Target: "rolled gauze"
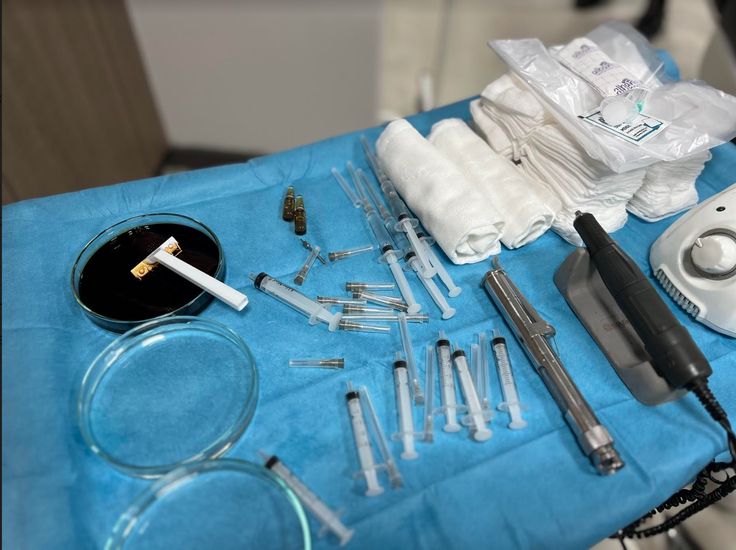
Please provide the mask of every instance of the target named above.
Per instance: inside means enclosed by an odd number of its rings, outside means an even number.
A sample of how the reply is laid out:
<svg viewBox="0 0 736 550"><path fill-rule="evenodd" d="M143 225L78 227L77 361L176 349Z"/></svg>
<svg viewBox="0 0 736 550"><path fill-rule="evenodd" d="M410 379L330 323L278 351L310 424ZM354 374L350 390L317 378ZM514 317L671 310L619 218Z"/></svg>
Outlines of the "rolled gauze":
<svg viewBox="0 0 736 550"><path fill-rule="evenodd" d="M515 167L512 162L497 153L461 119L447 119L434 124L428 140L459 168L466 179L494 205L505 224L501 241L508 248L518 248L536 239L550 228L561 205L558 198Z"/></svg>
<svg viewBox="0 0 736 550"><path fill-rule="evenodd" d="M502 219L489 198L479 191L476 186L468 182L459 169L422 136L404 119L391 122L385 129L376 143L376 149L381 165L401 196L454 264L461 264L479 262L499 251L498 241L503 229Z"/></svg>

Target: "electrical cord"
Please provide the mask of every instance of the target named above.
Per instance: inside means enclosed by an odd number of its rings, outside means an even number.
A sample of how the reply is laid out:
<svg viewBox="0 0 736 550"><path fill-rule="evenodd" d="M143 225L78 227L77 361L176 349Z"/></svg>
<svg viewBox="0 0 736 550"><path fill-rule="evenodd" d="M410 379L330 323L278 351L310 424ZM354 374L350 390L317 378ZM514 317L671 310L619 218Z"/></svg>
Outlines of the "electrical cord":
<svg viewBox="0 0 736 550"><path fill-rule="evenodd" d="M729 473L728 469L736 469L736 436L726 413L711 391L705 378L698 378L688 387L695 395L713 419L723 427L726 432L729 451L731 455L731 462L712 462L699 472L689 488L681 489L660 505L629 525L618 531L612 538L618 539L623 543L624 538L644 538L664 533L736 490L736 472ZM684 505L688 505L658 525L641 529L643 523L657 513ZM706 494L706 488L709 481L717 486ZM718 479L712 474L726 472L725 479Z"/></svg>

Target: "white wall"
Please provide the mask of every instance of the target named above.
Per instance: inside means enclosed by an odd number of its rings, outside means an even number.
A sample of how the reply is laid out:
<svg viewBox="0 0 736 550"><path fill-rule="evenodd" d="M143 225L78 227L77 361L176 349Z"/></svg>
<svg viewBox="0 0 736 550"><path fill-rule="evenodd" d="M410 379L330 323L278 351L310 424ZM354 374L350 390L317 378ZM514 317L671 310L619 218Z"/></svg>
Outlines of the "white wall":
<svg viewBox="0 0 736 550"><path fill-rule="evenodd" d="M127 0L128 8L167 137L172 145L209 147L235 150L276 151L375 124L380 86L379 70L381 41L382 0L252 0L246 1L224 0Z"/></svg>

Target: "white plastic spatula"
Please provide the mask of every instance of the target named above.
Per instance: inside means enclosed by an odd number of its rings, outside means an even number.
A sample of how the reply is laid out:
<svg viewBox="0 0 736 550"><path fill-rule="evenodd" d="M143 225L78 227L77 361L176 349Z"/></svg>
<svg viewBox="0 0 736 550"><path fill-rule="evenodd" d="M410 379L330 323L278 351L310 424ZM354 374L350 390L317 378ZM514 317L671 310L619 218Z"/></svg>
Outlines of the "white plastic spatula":
<svg viewBox="0 0 736 550"><path fill-rule="evenodd" d="M181 252L181 248L174 237L169 237L141 262L132 269L131 273L140 280L157 265L161 264L240 312L248 303L247 296L178 258L174 255Z"/></svg>

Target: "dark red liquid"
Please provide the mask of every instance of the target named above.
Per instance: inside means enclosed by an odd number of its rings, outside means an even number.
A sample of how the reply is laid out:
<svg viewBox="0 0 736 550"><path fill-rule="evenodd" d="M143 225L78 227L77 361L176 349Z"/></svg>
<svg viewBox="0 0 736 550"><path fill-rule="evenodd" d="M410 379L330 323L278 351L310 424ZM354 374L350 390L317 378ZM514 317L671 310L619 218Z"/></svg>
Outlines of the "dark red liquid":
<svg viewBox="0 0 736 550"><path fill-rule="evenodd" d="M177 240L183 251L177 257L214 277L220 257L217 245L209 236L194 228L178 224L164 223L140 226L127 231L103 245L89 260L83 269L79 283L79 294L82 302L95 313L118 320L145 320L169 313L189 303L201 293L201 289L160 264L140 281L131 273L132 269L172 235Z"/></svg>

